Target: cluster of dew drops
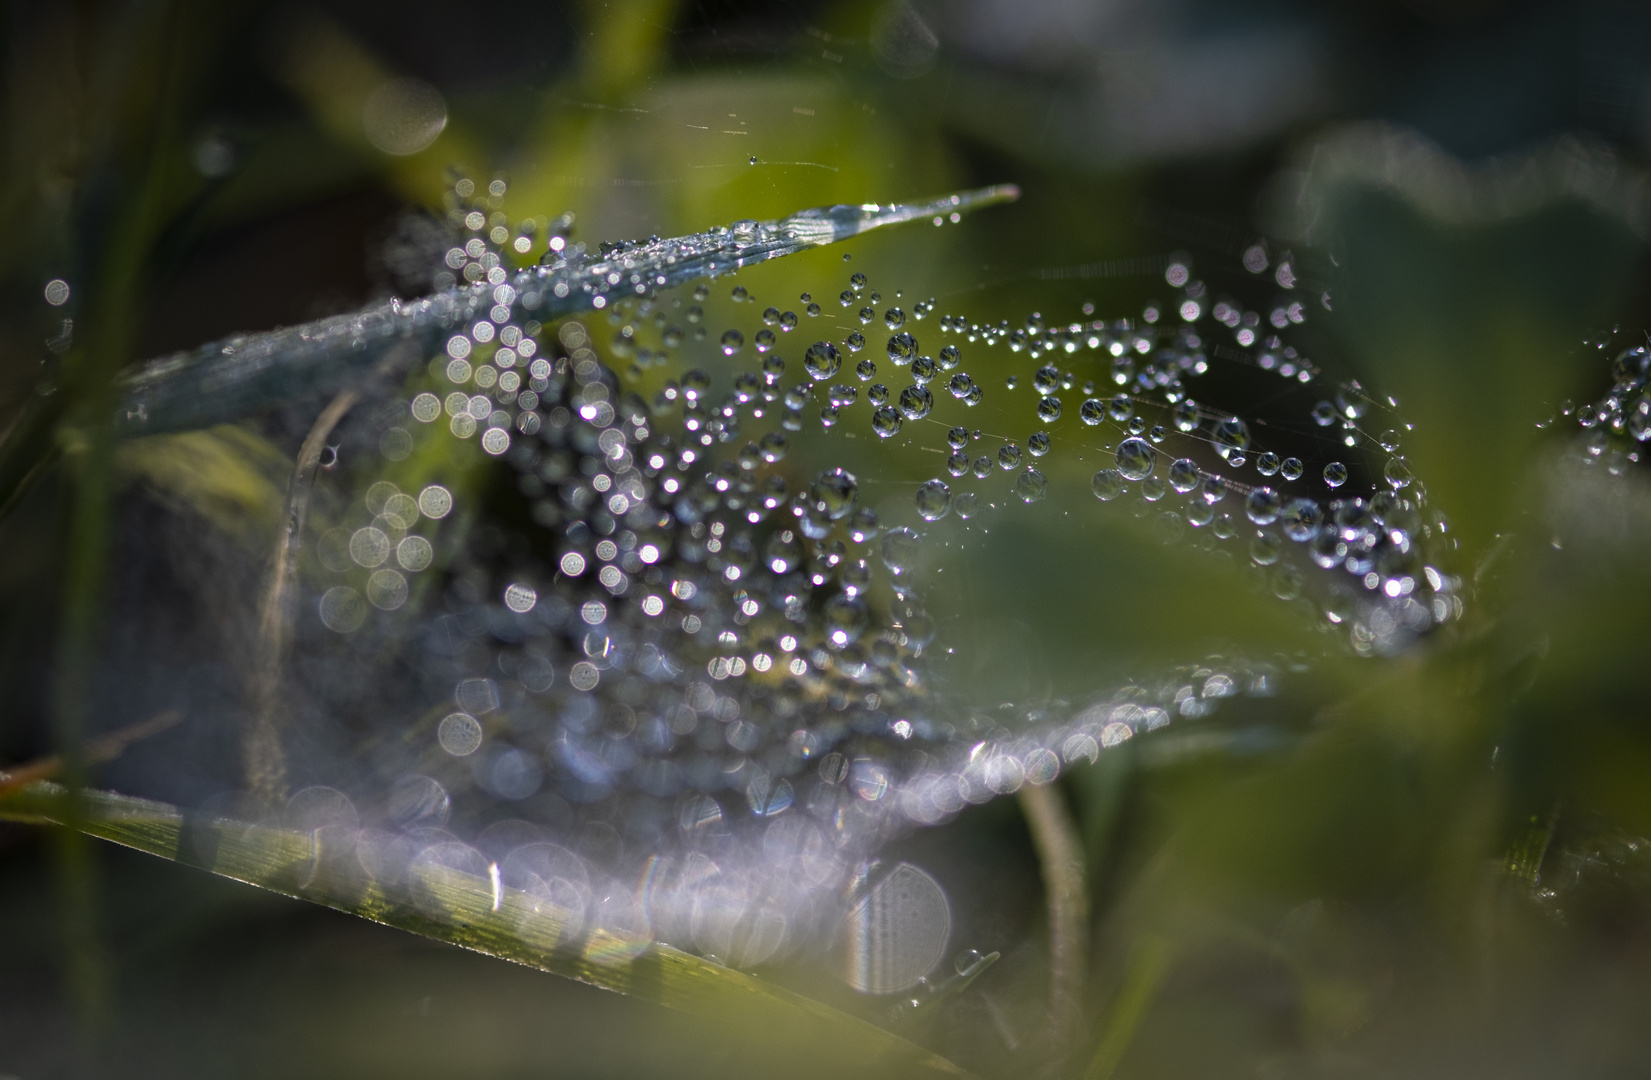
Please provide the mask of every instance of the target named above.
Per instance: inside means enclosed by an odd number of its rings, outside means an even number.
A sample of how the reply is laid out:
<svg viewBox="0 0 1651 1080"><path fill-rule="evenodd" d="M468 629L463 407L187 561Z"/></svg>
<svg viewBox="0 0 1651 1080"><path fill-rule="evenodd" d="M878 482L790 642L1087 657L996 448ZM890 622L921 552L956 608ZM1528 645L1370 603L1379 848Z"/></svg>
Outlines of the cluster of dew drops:
<svg viewBox="0 0 1651 1080"><path fill-rule="evenodd" d="M731 397L718 409L704 406L710 378L693 369L657 392L656 409L686 395L685 424L708 444L739 439L742 413L755 421L778 413L775 427L744 447L743 459L774 461L785 452L786 434L814 421L826 431L853 421L863 395L865 424L881 440L951 408L958 422L945 427L945 474L919 484L913 498L919 518L932 523L953 514L966 520L998 505L990 478L1008 473L1007 502L1039 503L1049 495L1049 481L1039 461L1063 444L1082 452L1098 445L1112 453L1112 463L1093 473L1090 490L1104 503L1137 489L1143 504L1155 508L1164 536L1196 536L1208 547L1247 537L1248 561L1269 570L1272 590L1284 600L1296 600L1314 567L1346 573L1320 590L1326 623L1346 628L1356 652L1394 651L1417 633L1461 615L1460 581L1430 564L1419 549L1449 527L1430 507L1403 454L1395 402L1375 402L1356 381L1336 386L1327 400L1311 392L1324 381L1320 370L1286 340L1290 330L1307 320L1309 308L1287 253L1274 267L1260 243L1244 253L1244 268L1258 277L1270 271L1280 295L1267 314L1211 294L1183 258L1169 261L1163 279L1176 292L1171 305L1148 304L1138 318L1094 319L1094 304L1084 304L1085 321L1056 326L1034 312L1021 327L974 323L959 314L935 319L944 342L930 357L914 325L935 313L935 300L885 307L863 273L854 273L837 299L860 323L839 342L818 339L803 350L802 377L788 382L779 343L801 323L796 312L767 306L752 340L758 367L734 377ZM1358 495L1348 487L1356 471L1339 458L1308 463L1257 444L1250 421L1190 398L1187 385L1214 363L1237 363L1280 378L1302 404L1299 428L1320 432L1319 445L1377 447L1386 456L1370 492ZM987 435L963 421L987 391L965 368L964 353L1003 347L1038 364L1028 377L1008 376L1005 393L1029 383L1031 431L1022 440ZM666 349L682 344L686 332L646 300L610 311L615 356L630 359L629 377L668 361L669 352L642 346L639 328L651 318ZM708 286L700 285L684 315L701 341ZM737 327L723 331L716 344L729 359L744 351L748 337ZM1105 428L1090 435L1058 432L1071 399L1082 428ZM889 335L882 349L868 349L867 334L878 321ZM821 306L806 292L799 298L808 317L818 318ZM757 305L743 284L731 290L732 301ZM1292 542L1303 554L1286 557Z"/></svg>
<svg viewBox="0 0 1651 1080"><path fill-rule="evenodd" d="M406 492L382 479L366 491L367 522L330 531L319 545L322 562L345 578L321 595L321 621L344 634L407 603L410 575L444 573L449 647L427 667L459 708L433 723L443 753L477 760L470 779L494 796L525 799L549 781L584 804L641 800L653 810L626 809L627 819L665 831L685 793L735 792L759 818L799 805L844 834L864 831L883 797L934 764L937 751L975 734L926 677L921 660L935 629L907 575L923 541L914 529L883 527L848 470L828 467L798 491L787 486L788 432L852 424L863 396L870 432L885 440L942 408L965 415L988 391L964 369L965 352L1003 347L1036 363L1025 445L957 423L945 427L946 475L918 484L913 501L921 520L968 519L994 506L986 481L1004 474L1012 501L1041 502L1050 484L1037 461L1058 449L1052 429L1074 399L1079 429L1116 428L1113 462L1093 475L1092 494L1112 503L1134 489L1170 530L1222 545L1249 531L1248 554L1285 600L1301 595L1304 574L1284 556L1291 541L1317 566L1350 577L1329 587L1323 612L1363 653L1461 614L1456 580L1421 561L1420 542L1440 526L1387 430L1382 489L1365 498L1341 493L1351 470L1334 460L1313 470L1333 498L1311 492L1305 463L1256 445L1246 420L1189 398L1186 384L1228 357L1307 389L1320 374L1282 335L1307 317L1287 258L1273 268L1259 246L1244 257L1252 274L1271 270L1283 297L1267 315L1210 295L1181 259L1164 271L1175 300L1134 317L1051 325L1035 314L1021 328L941 314L935 321L944 340L931 359L916 336L936 301L888 305L857 271L836 298L860 323L839 341L816 339L802 349L801 371L788 371L780 343L822 317L821 305L805 292L796 311L765 306L750 339L757 361L718 396L702 370L662 379L650 402L631 389L689 339L707 341L705 283L680 299L620 296L607 306L612 355L627 365L624 382L600 360L587 325L569 320L550 341L537 323L514 324L507 304L448 338L404 415L379 441L385 458L402 462L438 428L510 464L540 538L529 553L437 559L438 532L456 502L441 483ZM496 180L482 197L464 180L451 194L451 222L469 234L446 253L446 268L481 289L505 280L509 255L533 249L532 224L512 230L498 209L506 189ZM1308 409L1310 421L1355 446L1376 403L1350 383ZM963 805L939 794L905 816L935 821ZM746 350L747 333L731 326L710 345L730 359ZM548 228L547 261L566 250L566 216ZM1166 452L1179 443L1223 470ZM884 347L869 351L866 335L880 321ZM730 299L759 307L742 284ZM1238 350L1210 343L1227 332Z"/></svg>
<svg viewBox="0 0 1651 1080"><path fill-rule="evenodd" d="M337 578L319 597L321 622L340 635L398 618L423 574L439 615L405 634L435 709L419 720L421 757L396 763L416 807L446 806L449 793L477 790L501 805L560 805L558 837L606 831L605 866L648 861L661 881L710 852L726 896L765 896L793 914L831 890L893 827L944 820L969 803L1054 778L1062 768L1176 716L1199 717L1231 693L1271 691L1272 669L1231 657L1194 666L1151 688L1125 687L1104 704L1012 733L946 697L924 668L936 629L910 579L924 535L880 522L851 471L832 466L799 483L788 469L789 436L812 424L825 431L863 424L875 438L943 430L945 472L915 486L916 516L929 524L1049 497L1048 454L1110 453L1089 484L1101 504L1129 504L1169 535L1210 549L1240 549L1285 601L1313 590L1322 619L1362 654L1385 652L1462 613L1459 581L1428 558L1448 545L1447 526L1404 459L1395 407L1346 382L1322 394L1323 372L1286 340L1311 311L1287 256L1274 262L1260 245L1245 254L1244 269L1278 285L1278 302L1264 312L1212 294L1179 259L1163 273L1174 298L1131 317L1054 324L1034 314L1021 327L938 314L935 300L886 305L863 273L852 273L836 300L857 322L837 341L804 329L832 322L807 292L793 309L761 305L742 284L729 292L761 325L710 330L705 283L681 297L616 296L594 320L514 324L508 302L449 337L378 442L391 465L409 461L432 441L475 445L510 468L534 533L527 543L496 539L512 531L433 481L404 492L387 478L368 486L355 521L325 533L318 557ZM1242 364L1283 382L1313 445L1383 453L1379 467L1285 456L1262 444L1251 421L1192 398L1188 386L1217 363ZM454 279L497 288L512 257L533 250L535 232L502 219L502 181L482 195L464 181L452 192L452 223L467 234L445 256ZM1641 349L1604 403L1586 408L1601 427L1644 441L1648 420ZM756 361L719 394L700 369L668 377L688 341ZM1022 439L988 435L963 421L991 390L1031 429ZM966 357L1001 347L1033 364L992 389L968 373ZM623 378L599 357L592 326L606 318ZM549 225L546 260L567 250L566 218ZM791 334L808 341L795 369L781 355ZM918 335L931 317L943 342L930 356ZM1367 471L1370 491L1350 488Z"/></svg>

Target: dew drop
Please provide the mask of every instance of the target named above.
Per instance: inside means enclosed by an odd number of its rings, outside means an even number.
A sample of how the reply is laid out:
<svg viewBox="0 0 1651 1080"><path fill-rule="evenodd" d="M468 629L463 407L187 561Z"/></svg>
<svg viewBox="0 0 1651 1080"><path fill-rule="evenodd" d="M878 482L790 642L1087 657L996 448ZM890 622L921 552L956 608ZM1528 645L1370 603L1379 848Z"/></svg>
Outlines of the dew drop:
<svg viewBox="0 0 1651 1080"><path fill-rule="evenodd" d="M1338 488L1347 482L1349 474L1347 466L1340 462L1331 462L1325 466L1322 476L1325 482L1330 488Z"/></svg>
<svg viewBox="0 0 1651 1080"><path fill-rule="evenodd" d="M855 475L840 467L822 471L810 486L810 494L814 509L832 521L840 520L850 514L855 508L857 500L857 480Z"/></svg>
<svg viewBox="0 0 1651 1080"><path fill-rule="evenodd" d="M1156 457L1156 450L1146 441L1138 437L1131 437L1124 440L1118 447L1115 455L1117 470L1126 480L1140 481L1152 473Z"/></svg>
<svg viewBox="0 0 1651 1080"><path fill-rule="evenodd" d="M1388 460L1384 468L1384 477L1389 485L1396 491L1408 486L1414 481L1414 475L1405 458L1401 456L1394 456Z"/></svg>
<svg viewBox="0 0 1651 1080"><path fill-rule="evenodd" d="M920 420L928 416L933 407L933 396L925 386L913 385L902 390L898 400L900 411L906 419Z"/></svg>
<svg viewBox="0 0 1651 1080"><path fill-rule="evenodd" d="M911 529L903 526L890 530L883 538L879 548L879 554L885 566L894 574L898 576L906 572L914 563L920 548L921 537Z"/></svg>
<svg viewBox="0 0 1651 1080"><path fill-rule="evenodd" d="M1193 490L1200 481L1200 473L1198 467L1191 459L1181 458L1171 463L1168 470L1168 483L1178 493L1185 494Z"/></svg>
<svg viewBox="0 0 1651 1080"><path fill-rule="evenodd" d="M726 356L732 356L739 352L744 344L744 336L738 329L729 329L723 333L720 339L722 352Z"/></svg>
<svg viewBox="0 0 1651 1080"><path fill-rule="evenodd" d="M887 344L887 356L891 362L902 365L910 363L917 354L917 341L910 333L902 332L890 337Z"/></svg>
<svg viewBox="0 0 1651 1080"><path fill-rule="evenodd" d="M1110 501L1122 494L1125 489L1124 478L1114 469L1103 469L1094 474L1092 481L1092 491L1098 499L1104 502Z"/></svg>
<svg viewBox="0 0 1651 1080"><path fill-rule="evenodd" d="M821 381L835 376L841 367L841 355L833 345L824 341L818 341L809 347L804 356L804 366L812 380Z"/></svg>
<svg viewBox="0 0 1651 1080"><path fill-rule="evenodd" d="M1263 526L1271 524L1278 518L1282 503L1281 497L1270 487L1260 487L1251 492L1246 501L1246 515L1255 524Z"/></svg>
<svg viewBox="0 0 1651 1080"><path fill-rule="evenodd" d="M939 479L931 479L918 487L915 497L915 503L919 516L931 522L944 518L950 510L952 498L949 486Z"/></svg>
<svg viewBox="0 0 1651 1080"><path fill-rule="evenodd" d="M1303 497L1292 500L1284 506L1280 515L1281 522L1285 535L1294 542L1305 542L1313 538L1316 534L1322 521L1322 512L1319 506L1314 500Z"/></svg>
<svg viewBox="0 0 1651 1080"><path fill-rule="evenodd" d="M1047 480L1043 473L1037 469L1029 466L1017 477L1015 484L1015 493L1024 502L1029 504L1043 500L1047 494Z"/></svg>

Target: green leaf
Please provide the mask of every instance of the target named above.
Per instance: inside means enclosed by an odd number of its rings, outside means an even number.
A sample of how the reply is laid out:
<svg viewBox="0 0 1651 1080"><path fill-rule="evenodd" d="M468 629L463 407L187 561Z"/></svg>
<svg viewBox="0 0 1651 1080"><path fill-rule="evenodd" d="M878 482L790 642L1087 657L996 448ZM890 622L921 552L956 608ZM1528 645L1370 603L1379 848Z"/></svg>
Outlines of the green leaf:
<svg viewBox="0 0 1651 1080"><path fill-rule="evenodd" d="M363 869L355 854L354 833L304 832L185 812L167 804L100 791L84 790L72 806L68 789L42 781L0 796L0 820L60 824L74 816L83 832L134 849L431 938L651 1002L728 1026L731 1032L782 1044L789 1060L835 1074L964 1077L970 1075L947 1060L871 1024L741 972L721 967L666 945L598 930L570 944L558 911L541 907L532 896L485 878L442 867L415 868L411 875L424 903L418 906L388 892Z"/></svg>

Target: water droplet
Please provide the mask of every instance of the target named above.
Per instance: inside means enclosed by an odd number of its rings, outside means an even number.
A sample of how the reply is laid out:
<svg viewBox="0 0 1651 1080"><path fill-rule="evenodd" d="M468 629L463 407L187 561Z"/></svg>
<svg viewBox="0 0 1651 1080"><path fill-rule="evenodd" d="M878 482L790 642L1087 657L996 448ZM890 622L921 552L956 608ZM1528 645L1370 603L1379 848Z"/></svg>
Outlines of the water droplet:
<svg viewBox="0 0 1651 1080"><path fill-rule="evenodd" d="M1192 491L1200 481L1200 472L1196 464L1191 459L1181 458L1172 462L1168 469L1168 483L1178 493L1185 494Z"/></svg>
<svg viewBox="0 0 1651 1080"><path fill-rule="evenodd" d="M834 377L839 371L841 364L841 356L837 349L830 342L820 341L810 346L804 356L804 366L812 380L821 381Z"/></svg>
<svg viewBox="0 0 1651 1080"><path fill-rule="evenodd" d="M1106 417L1106 407L1101 401L1092 398L1083 402L1080 408L1080 419L1086 426L1098 426Z"/></svg>
<svg viewBox="0 0 1651 1080"><path fill-rule="evenodd" d="M1010 442L999 448L997 455L998 465L1005 470L1012 470L1020 464L1022 456L1020 448L1014 443Z"/></svg>
<svg viewBox="0 0 1651 1080"><path fill-rule="evenodd" d="M1325 483L1332 488L1338 488L1348 481L1349 472L1346 465L1340 462L1331 462L1324 467L1323 476Z"/></svg>
<svg viewBox="0 0 1651 1080"><path fill-rule="evenodd" d="M920 549L921 536L908 527L895 527L884 536L879 548L880 557L886 567L897 576L903 574L913 565Z"/></svg>
<svg viewBox="0 0 1651 1080"><path fill-rule="evenodd" d="M1037 414L1044 423L1052 423L1059 419L1062 411L1062 403L1058 397L1049 396L1041 399L1037 406Z"/></svg>
<svg viewBox="0 0 1651 1080"><path fill-rule="evenodd" d="M1038 469L1029 466L1017 478L1015 484L1015 492L1022 501L1029 504L1040 501L1047 496L1047 479Z"/></svg>
<svg viewBox="0 0 1651 1080"><path fill-rule="evenodd" d="M933 396L925 386L913 385L902 390L898 400L899 409L906 419L920 420L928 416L933 407Z"/></svg>
<svg viewBox="0 0 1651 1080"><path fill-rule="evenodd" d="M857 478L844 469L837 467L821 472L810 486L810 493L814 509L832 521L841 520L854 510L857 502Z"/></svg>
<svg viewBox="0 0 1651 1080"><path fill-rule="evenodd" d="M759 443L760 455L765 462L772 464L782 460L786 455L788 448L788 440L783 433L776 431L764 434Z"/></svg>
<svg viewBox="0 0 1651 1080"><path fill-rule="evenodd" d="M1255 467L1261 475L1270 477L1278 473L1281 465L1281 461L1277 454L1267 451L1259 455L1256 460Z"/></svg>
<svg viewBox="0 0 1651 1080"><path fill-rule="evenodd" d="M931 479L918 487L915 498L915 502L918 513L925 521L935 521L945 517L951 508L951 491L946 483L938 479Z"/></svg>
<svg viewBox="0 0 1651 1080"><path fill-rule="evenodd" d="M975 388L973 381L967 373L960 372L952 376L946 387L954 397L960 399L967 397L971 390Z"/></svg>
<svg viewBox="0 0 1651 1080"><path fill-rule="evenodd" d="M1029 436L1027 440L1027 449L1033 456L1038 457L1044 456L1049 452L1051 441L1048 433L1039 431Z"/></svg>
<svg viewBox="0 0 1651 1080"><path fill-rule="evenodd" d="M1318 426L1328 426L1334 423L1338 418L1336 408L1328 401L1320 401L1312 408L1312 418Z"/></svg>
<svg viewBox="0 0 1651 1080"><path fill-rule="evenodd" d="M1285 457L1280 466L1280 475L1287 481L1299 480L1304 473L1304 464L1296 457Z"/></svg>
<svg viewBox="0 0 1651 1080"><path fill-rule="evenodd" d="M1033 383L1034 387L1040 395L1047 396L1052 394L1060 388L1061 378L1059 370L1051 365L1045 365L1037 370L1034 374Z"/></svg>
<svg viewBox="0 0 1651 1080"><path fill-rule="evenodd" d="M1215 427L1214 438L1217 450L1223 457L1231 459L1235 455L1239 455L1248 448L1250 441L1248 425L1240 418L1232 417L1221 420ZM1240 460L1232 462L1236 466L1244 463Z"/></svg>
<svg viewBox="0 0 1651 1080"><path fill-rule="evenodd" d="M1394 456L1388 460L1384 468L1384 477L1390 486L1395 490L1400 490L1410 485L1414 479L1414 475L1405 458L1401 456Z"/></svg>
<svg viewBox="0 0 1651 1080"><path fill-rule="evenodd" d="M968 455L960 451L956 451L949 456L947 462L947 471L954 477L961 477L969 471L970 463Z"/></svg>
<svg viewBox="0 0 1651 1080"><path fill-rule="evenodd" d="M1356 382L1339 389L1336 395L1337 406L1346 418L1354 420L1362 419L1370 410L1372 403Z"/></svg>
<svg viewBox="0 0 1651 1080"><path fill-rule="evenodd" d="M1206 503L1213 504L1222 500L1226 493L1226 485L1224 479L1218 476L1210 476L1205 479L1202 485L1200 493Z"/></svg>
<svg viewBox="0 0 1651 1080"><path fill-rule="evenodd" d="M1199 423L1199 413L1196 405L1189 400L1183 400L1175 405L1172 411L1172 417L1175 427L1182 432L1190 432L1195 430Z"/></svg>
<svg viewBox="0 0 1651 1080"><path fill-rule="evenodd" d="M1116 451L1116 464L1118 473L1127 480L1138 481L1152 474L1156 458L1156 450L1146 441L1138 437L1130 437L1122 441Z"/></svg>
<svg viewBox="0 0 1651 1080"><path fill-rule="evenodd" d="M1281 551L1281 543L1277 535L1270 530L1258 533L1252 540L1250 546L1250 557L1255 564L1262 566L1269 566L1278 562Z"/></svg>
<svg viewBox="0 0 1651 1080"><path fill-rule="evenodd" d="M720 340L722 352L726 356L732 356L741 350L744 344L744 337L738 329L729 329L723 333Z"/></svg>
<svg viewBox="0 0 1651 1080"><path fill-rule="evenodd" d="M891 406L884 405L873 412L872 423L874 433L883 438L888 438L899 432L903 424L903 418L898 410Z"/></svg>
<svg viewBox="0 0 1651 1080"><path fill-rule="evenodd" d="M1123 477L1114 469L1103 469L1094 474L1092 481L1092 490L1096 497L1104 502L1110 501L1123 493L1125 489L1125 483Z"/></svg>
<svg viewBox="0 0 1651 1080"><path fill-rule="evenodd" d="M851 353L857 353L864 347L865 343L864 336L858 331L852 331L845 339L844 343Z"/></svg>
<svg viewBox="0 0 1651 1080"><path fill-rule="evenodd" d="M901 365L909 364L917 354L917 342L913 335L907 332L902 332L889 337L887 345L887 356L891 362Z"/></svg>
<svg viewBox="0 0 1651 1080"><path fill-rule="evenodd" d="M892 330L898 329L903 326L906 320L905 312L900 307L890 307L885 314L884 320L887 327Z"/></svg>
<svg viewBox="0 0 1651 1080"><path fill-rule="evenodd" d="M961 426L954 426L948 432L947 439L948 445L954 449L961 449L966 446L970 438L968 430Z"/></svg>
<svg viewBox="0 0 1651 1080"><path fill-rule="evenodd" d="M960 361L960 351L956 345L946 345L939 350L938 359L939 368L943 371L950 371L956 367Z"/></svg>
<svg viewBox="0 0 1651 1080"><path fill-rule="evenodd" d="M917 356L911 363L910 372L913 379L921 385L929 383L937 375L937 370L933 360L926 356Z"/></svg>
<svg viewBox="0 0 1651 1080"><path fill-rule="evenodd" d="M862 291L865 287L867 283L867 279L865 273L857 272L850 277L850 285L852 289L856 294Z"/></svg>
<svg viewBox="0 0 1651 1080"><path fill-rule="evenodd" d="M749 297L748 290L742 285L737 285L731 291L731 299L737 303L746 301ZM756 222L736 222L734 228L737 235L742 224L747 226L747 233L752 232Z"/></svg>
<svg viewBox="0 0 1651 1080"><path fill-rule="evenodd" d="M1282 498L1271 487L1260 487L1251 492L1246 501L1246 514L1251 521L1258 525L1264 526L1272 523L1278 518L1282 505Z"/></svg>

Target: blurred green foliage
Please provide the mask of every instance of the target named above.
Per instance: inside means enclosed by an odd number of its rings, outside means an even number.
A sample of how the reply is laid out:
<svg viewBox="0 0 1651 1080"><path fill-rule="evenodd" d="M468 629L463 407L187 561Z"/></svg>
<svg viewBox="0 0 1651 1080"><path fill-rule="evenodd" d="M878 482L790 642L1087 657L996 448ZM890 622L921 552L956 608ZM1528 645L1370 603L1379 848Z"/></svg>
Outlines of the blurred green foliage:
<svg viewBox="0 0 1651 1080"><path fill-rule="evenodd" d="M1013 805L989 805L904 844L970 884L973 945L1006 958L936 1016L900 1033L984 1076L1636 1076L1651 1067L1651 741L1643 666L1651 640L1651 503L1642 462L1611 478L1560 461L1573 433L1535 423L1607 389L1609 355L1581 342L1619 319L1644 321L1644 242L1636 220L1561 190L1510 212L1452 221L1404 186L1345 177L1325 186L1309 238L1338 264L1323 350L1414 421L1405 450L1460 543L1452 569L1469 580L1469 617L1394 659L1357 660L1333 646L1317 613L1278 603L1238 568L1162 544L1139 523L1087 496L1095 461L1071 416L1052 429L1051 499L979 530L935 529L940 634L971 659L936 671L977 701L1061 702L1221 650L1316 659L1271 697L1119 747L1061 781L1081 831L1094 916L1081 1042L1062 1058L1043 1039L1048 956L1036 867ZM451 168L511 178L510 212L545 219L570 208L589 244L846 201L898 199L1006 179L1026 187L1022 203L961 227L869 237L853 248L853 268L979 320L1133 310L1153 292L1151 279L1050 274L1050 270L1192 246L1206 266L1234 256L1209 237L1256 232L1265 178L1310 155L1324 129L1303 122L1221 151L1095 167L1068 145L1092 134L1058 127L1033 141L1020 106L957 111L995 83L956 57L910 83L883 73L866 38L875 5L789 9L758 51L701 54L705 10L665 3L570 5L560 42L517 37L507 21L445 11L384 41L479 34L500 58L500 77L447 86L448 126L427 149L398 158L377 151L358 121L366 98L399 69L357 19L315 11L156 3L13 6L0 219L5 323L0 328L0 502L35 477L0 526L0 662L10 694L0 741L9 761L65 749L100 722L84 689L120 636L104 623L119 514L143 498L179 507L253 551L274 523L292 449L250 426L114 445L103 432L116 370L158 351L347 307L387 284L362 266L361 247L398 206L437 208ZM242 1075L741 1075L869 1072L734 1001L692 1020L134 857L64 847L51 859L32 828L1 833L0 1070L25 1075ZM795 472L842 462L897 501L936 469L932 454L814 432L795 441ZM812 290L840 330L831 284L849 270L831 248L742 275L763 302ZM815 967L764 974L801 993L881 1023L884 1014ZM1025 396L988 397L979 426L1009 432ZM1174 233L1142 210L1177 203L1212 227ZM465 483L464 462L408 460L401 469ZM43 281L73 281L72 309L42 307ZM1009 358L971 360L976 379L1001 386ZM1053 112L1058 92L1027 76L1016 91ZM234 166L202 168L202 149L221 137ZM43 349L72 313L72 346ZM721 294L708 303L708 326L733 315ZM739 11L720 30L771 25ZM545 66L505 61L543 48Z"/></svg>

